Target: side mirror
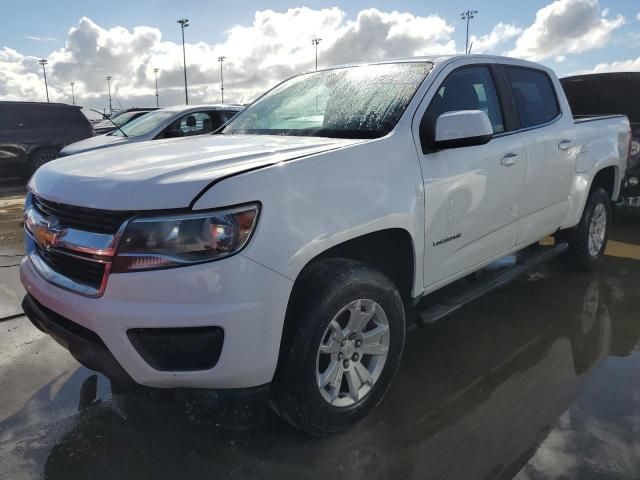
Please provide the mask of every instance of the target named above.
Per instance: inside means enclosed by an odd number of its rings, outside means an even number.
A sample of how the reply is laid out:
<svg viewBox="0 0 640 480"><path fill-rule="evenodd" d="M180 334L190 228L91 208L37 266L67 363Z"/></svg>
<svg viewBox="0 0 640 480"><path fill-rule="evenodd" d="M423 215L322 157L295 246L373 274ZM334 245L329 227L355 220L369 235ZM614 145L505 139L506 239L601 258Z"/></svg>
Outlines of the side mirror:
<svg viewBox="0 0 640 480"><path fill-rule="evenodd" d="M480 110L463 110L444 113L438 117L435 127L434 140L431 146L436 149L458 148L485 144L489 142L493 135L493 129L490 121L486 113Z"/></svg>

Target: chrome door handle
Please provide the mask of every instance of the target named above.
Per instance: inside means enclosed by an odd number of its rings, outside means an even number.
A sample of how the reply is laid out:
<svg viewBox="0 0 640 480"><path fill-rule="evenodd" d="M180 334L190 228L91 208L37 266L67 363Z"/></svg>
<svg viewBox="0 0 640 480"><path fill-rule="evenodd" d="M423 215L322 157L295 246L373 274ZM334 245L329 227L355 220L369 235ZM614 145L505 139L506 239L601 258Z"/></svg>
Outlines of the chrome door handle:
<svg viewBox="0 0 640 480"><path fill-rule="evenodd" d="M509 167L512 166L516 163L515 160L518 156L517 154L509 153L504 156L500 161L501 165Z"/></svg>
<svg viewBox="0 0 640 480"><path fill-rule="evenodd" d="M558 145L559 150L565 151L570 149L574 147L575 146L575 142L571 140L562 140Z"/></svg>

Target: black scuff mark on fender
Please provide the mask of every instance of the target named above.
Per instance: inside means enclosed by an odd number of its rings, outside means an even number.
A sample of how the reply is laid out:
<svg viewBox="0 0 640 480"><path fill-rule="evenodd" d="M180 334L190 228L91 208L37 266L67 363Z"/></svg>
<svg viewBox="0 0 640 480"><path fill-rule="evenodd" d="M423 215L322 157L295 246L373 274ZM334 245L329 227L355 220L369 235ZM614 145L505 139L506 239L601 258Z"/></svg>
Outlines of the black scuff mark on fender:
<svg viewBox="0 0 640 480"><path fill-rule="evenodd" d="M343 145L318 152L312 152L284 160L276 161L238 171L215 179L205 186L194 198L190 203L188 209L193 210L196 203L213 187L217 184L227 179L243 174L248 173L266 168L283 163L285 163L296 160L315 155L322 154L360 144L366 142L357 142L355 143L351 143L347 145Z"/></svg>

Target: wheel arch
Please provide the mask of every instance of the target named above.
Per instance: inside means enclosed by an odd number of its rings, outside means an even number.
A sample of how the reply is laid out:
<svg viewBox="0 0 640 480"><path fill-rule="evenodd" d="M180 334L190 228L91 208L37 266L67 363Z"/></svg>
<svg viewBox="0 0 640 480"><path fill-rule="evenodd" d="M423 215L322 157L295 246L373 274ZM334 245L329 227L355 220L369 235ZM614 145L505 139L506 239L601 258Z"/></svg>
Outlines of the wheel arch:
<svg viewBox="0 0 640 480"><path fill-rule="evenodd" d="M620 195L621 187L621 178L619 166L608 164L601 167L592 175L588 173L577 173L573 182L569 196L570 204L569 212L565 221L561 226L561 230L573 228L578 224L586 207L589 196L594 189L601 187L605 189L612 201L616 201Z"/></svg>
<svg viewBox="0 0 640 480"><path fill-rule="evenodd" d="M310 268L324 260L335 259L345 259L360 262L383 273L396 285L406 307L410 306L415 282L416 268L415 260L416 256L414 243L411 234L403 228L389 228L368 233L343 242L326 249L309 260L300 271L296 277L288 301L285 317L282 340L283 345L295 330L297 319L295 314L296 310L296 300L306 286L306 274Z"/></svg>
<svg viewBox="0 0 640 480"><path fill-rule="evenodd" d="M609 195L612 201L616 201L620 193L621 181L619 168L613 165L609 165L599 170L593 178L589 190L589 195L595 188L603 188Z"/></svg>

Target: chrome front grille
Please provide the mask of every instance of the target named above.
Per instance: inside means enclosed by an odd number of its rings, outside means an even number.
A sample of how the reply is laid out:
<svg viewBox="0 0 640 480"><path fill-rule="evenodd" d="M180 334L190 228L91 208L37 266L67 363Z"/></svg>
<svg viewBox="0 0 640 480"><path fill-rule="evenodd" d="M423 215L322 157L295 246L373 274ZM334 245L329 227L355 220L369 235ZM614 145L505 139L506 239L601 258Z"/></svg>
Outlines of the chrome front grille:
<svg viewBox="0 0 640 480"><path fill-rule="evenodd" d="M25 218L25 229L31 244L27 246L27 253L34 267L46 281L60 287L86 296L97 297L101 296L105 289L116 247L127 220L132 215L121 212L102 215L103 211L99 211L48 202L30 195L26 205Z"/></svg>
<svg viewBox="0 0 640 480"><path fill-rule="evenodd" d="M37 247L37 251L40 257L55 271L76 282L98 289L100 288L105 272L105 264L93 261L89 259L78 256L72 255L56 250L48 250Z"/></svg>
<svg viewBox="0 0 640 480"><path fill-rule="evenodd" d="M57 219L62 225L83 231L110 234L115 234L121 226L131 214L126 212L93 209L62 204L45 200L33 195L33 206L41 213L45 216Z"/></svg>

